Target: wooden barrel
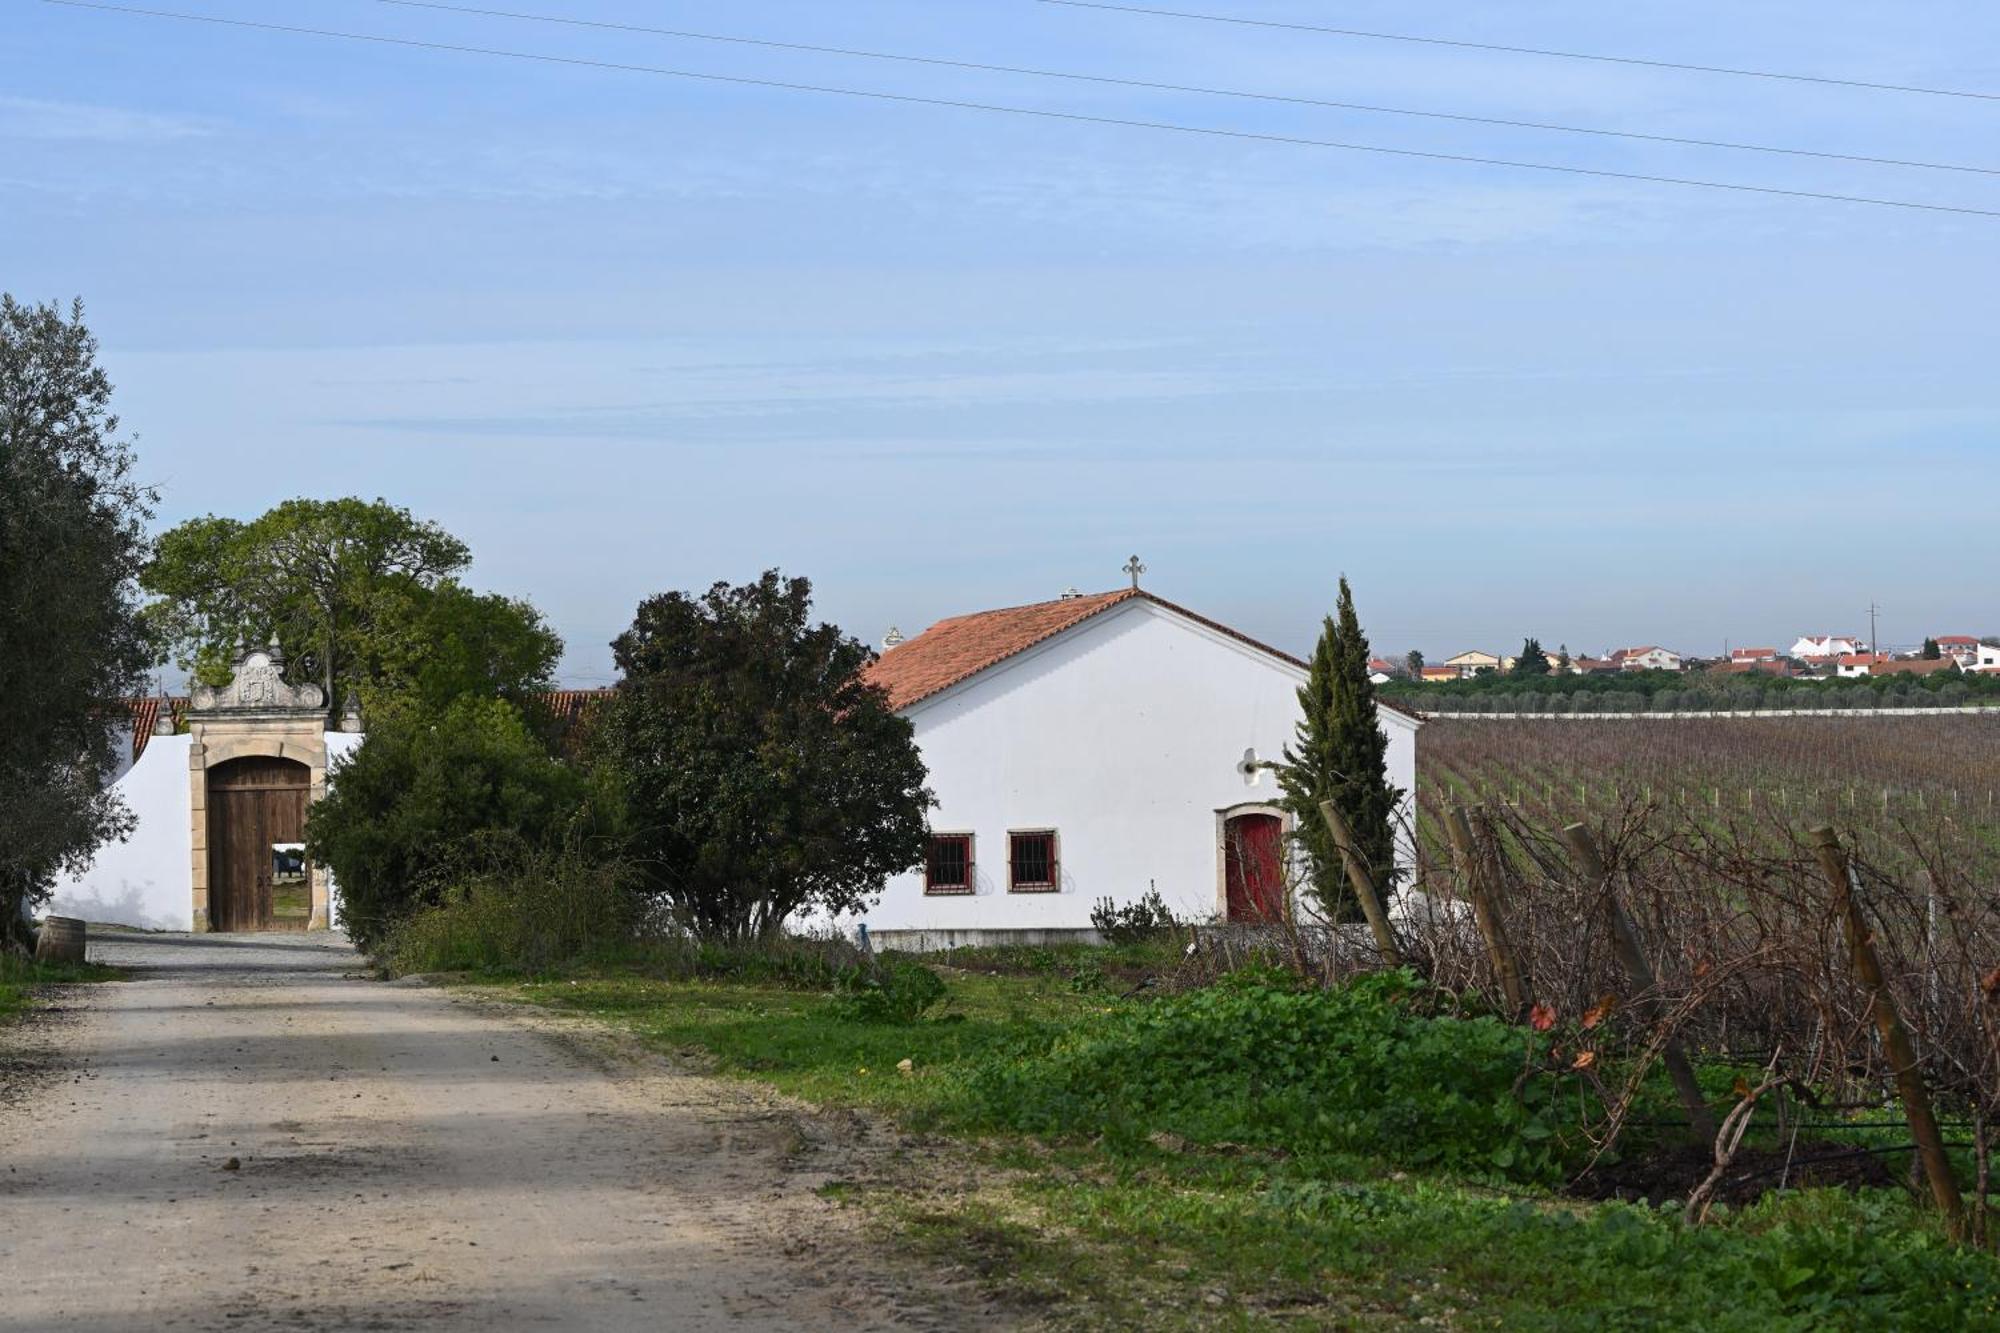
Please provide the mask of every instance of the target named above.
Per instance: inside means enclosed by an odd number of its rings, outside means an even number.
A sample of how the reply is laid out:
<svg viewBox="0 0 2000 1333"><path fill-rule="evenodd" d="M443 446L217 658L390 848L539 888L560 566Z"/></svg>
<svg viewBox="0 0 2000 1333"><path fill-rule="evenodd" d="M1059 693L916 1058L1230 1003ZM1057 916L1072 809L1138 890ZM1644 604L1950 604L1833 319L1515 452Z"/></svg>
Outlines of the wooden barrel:
<svg viewBox="0 0 2000 1333"><path fill-rule="evenodd" d="M47 918L36 942L36 961L83 963L86 955L86 923L81 919L52 916Z"/></svg>

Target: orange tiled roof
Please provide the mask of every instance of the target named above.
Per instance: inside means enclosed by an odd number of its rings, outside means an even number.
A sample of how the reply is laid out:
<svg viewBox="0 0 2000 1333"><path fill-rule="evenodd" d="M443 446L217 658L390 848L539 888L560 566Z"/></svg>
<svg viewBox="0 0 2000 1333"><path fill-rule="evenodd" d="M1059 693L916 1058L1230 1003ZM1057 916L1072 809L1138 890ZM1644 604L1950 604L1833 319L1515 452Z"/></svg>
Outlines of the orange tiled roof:
<svg viewBox="0 0 2000 1333"><path fill-rule="evenodd" d="M938 622L922 633L890 649L864 671L864 679L887 690L891 707L899 711L937 694L1126 601L1145 600L1234 639L1290 665L1304 669L1302 660L1141 589L1127 589L957 616ZM1414 718L1421 715L1392 701L1382 700L1381 705Z"/></svg>

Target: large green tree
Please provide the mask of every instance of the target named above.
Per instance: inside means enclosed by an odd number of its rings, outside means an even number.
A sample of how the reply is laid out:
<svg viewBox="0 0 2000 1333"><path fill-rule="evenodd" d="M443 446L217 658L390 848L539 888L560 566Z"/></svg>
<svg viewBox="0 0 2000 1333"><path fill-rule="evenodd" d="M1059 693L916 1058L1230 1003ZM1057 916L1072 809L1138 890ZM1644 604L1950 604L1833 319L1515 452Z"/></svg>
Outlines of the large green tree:
<svg viewBox="0 0 2000 1333"><path fill-rule="evenodd" d="M528 603L469 591L455 578L471 561L466 545L437 524L381 499L290 500L247 522L213 515L186 521L163 535L140 581L157 599L146 610L162 641L199 679L224 684L240 644L276 638L302 673L325 687L330 708L338 708L352 691L372 705L383 694L417 693L434 709L460 694L516 696L546 686L563 645Z"/></svg>
<svg viewBox="0 0 2000 1333"><path fill-rule="evenodd" d="M1530 637L1525 639L1521 650L1508 673L1517 678L1548 676L1551 671L1550 661L1538 639Z"/></svg>
<svg viewBox="0 0 2000 1333"><path fill-rule="evenodd" d="M770 937L796 912L850 912L866 906L888 876L918 865L927 846L925 773L910 722L891 711L885 693L861 678L873 652L832 625L811 623L810 583L771 571L747 586L718 583L699 597L671 591L641 603L632 627L612 644L623 679L602 742L622 776L634 839L632 853L650 888L686 927L707 938L736 941Z"/></svg>
<svg viewBox="0 0 2000 1333"><path fill-rule="evenodd" d="M1349 583L1340 578L1336 613L1326 619L1309 666L1308 678L1298 691L1301 713L1294 744L1287 747L1278 774L1286 808L1292 812L1311 890L1334 919L1350 919L1355 907L1338 850L1320 815L1319 803L1330 799L1350 824L1359 852L1376 884L1388 889L1396 879L1394 815L1403 793L1387 779L1388 738L1377 717L1375 688L1369 679L1370 648L1356 614Z"/></svg>
<svg viewBox="0 0 2000 1333"><path fill-rule="evenodd" d="M113 387L97 360L97 342L83 322L82 306L26 305L0 294L0 940L21 941L23 909L44 900L57 872L83 868L101 844L125 831L130 817L108 785L129 718L120 698L141 691L153 657L139 615L134 579L143 559L153 494L133 478L134 457L109 406Z"/></svg>

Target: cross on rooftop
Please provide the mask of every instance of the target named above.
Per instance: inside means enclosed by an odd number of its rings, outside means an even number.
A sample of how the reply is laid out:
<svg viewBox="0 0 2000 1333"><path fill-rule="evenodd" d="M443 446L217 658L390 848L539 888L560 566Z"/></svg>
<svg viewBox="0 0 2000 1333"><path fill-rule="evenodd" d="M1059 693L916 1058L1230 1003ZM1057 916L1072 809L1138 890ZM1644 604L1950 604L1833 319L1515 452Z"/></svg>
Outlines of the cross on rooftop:
<svg viewBox="0 0 2000 1333"><path fill-rule="evenodd" d="M1136 552L1128 560L1122 568L1131 578L1131 585L1134 590L1139 589L1139 576L1147 571L1147 566L1141 562Z"/></svg>

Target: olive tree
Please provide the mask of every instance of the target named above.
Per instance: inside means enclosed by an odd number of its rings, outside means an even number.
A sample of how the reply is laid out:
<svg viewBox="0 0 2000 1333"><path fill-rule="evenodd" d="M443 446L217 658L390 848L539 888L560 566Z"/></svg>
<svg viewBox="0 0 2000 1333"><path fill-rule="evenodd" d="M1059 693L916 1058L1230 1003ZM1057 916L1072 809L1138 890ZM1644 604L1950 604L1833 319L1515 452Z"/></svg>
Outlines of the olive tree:
<svg viewBox="0 0 2000 1333"><path fill-rule="evenodd" d="M151 655L138 611L134 579L142 562L153 494L133 478L134 456L109 406L113 386L97 361L97 342L83 322L81 304L28 306L0 293L0 941L21 942L23 909L44 900L57 872L83 868L100 845L126 831L130 817L107 784L130 718L120 698L142 691Z"/></svg>

